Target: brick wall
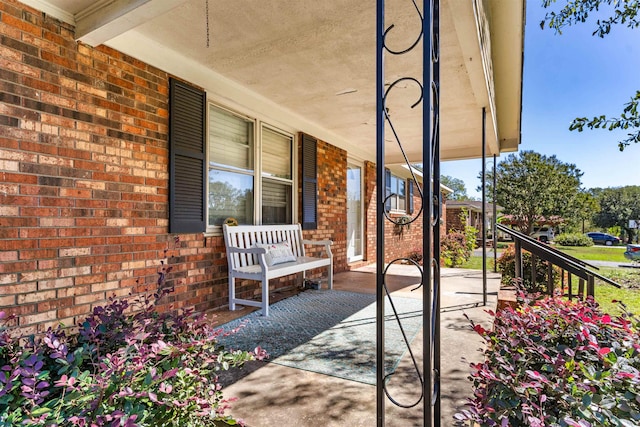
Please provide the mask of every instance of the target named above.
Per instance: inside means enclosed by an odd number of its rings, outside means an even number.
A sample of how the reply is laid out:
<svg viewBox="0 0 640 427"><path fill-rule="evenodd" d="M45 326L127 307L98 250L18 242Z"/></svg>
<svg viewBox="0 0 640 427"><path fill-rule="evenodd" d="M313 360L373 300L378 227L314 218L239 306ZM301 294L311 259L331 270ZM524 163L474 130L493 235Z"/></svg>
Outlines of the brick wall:
<svg viewBox="0 0 640 427"><path fill-rule="evenodd" d="M42 331L61 322L70 327L113 294L121 296L154 289L163 258L173 269L166 284L176 289L159 309L193 308L202 311L227 305L227 264L222 237L205 237L204 233L168 235L168 74L105 46L94 48L74 41L73 28L12 0L0 0L0 310L19 315L17 322L27 330ZM335 272L346 269L346 152L323 142L319 144L319 229L305 234L307 238L334 239ZM238 295L245 298L261 293L255 281L240 283ZM293 285L296 277L271 282L272 289Z"/></svg>
<svg viewBox="0 0 640 427"><path fill-rule="evenodd" d="M303 230L304 239L317 240L330 240L334 242L332 249L334 260L334 272L347 271L347 256L346 252L347 226L346 196L347 178L347 152L323 141L317 140L317 163L318 197L317 203L318 225L317 230ZM309 278L326 277L326 268L306 273ZM320 247L315 248L306 247L307 254L321 256L325 251ZM299 206L299 218L302 219L302 206ZM300 160L302 157L301 144L298 149ZM298 185L300 198L302 185ZM299 173L299 182L301 183L302 177Z"/></svg>
<svg viewBox="0 0 640 427"><path fill-rule="evenodd" d="M78 316L86 314L93 305L112 295L125 295L154 280L158 263L169 240L167 234L167 74L106 47L92 48L74 41L72 28L13 1L1 1L0 6L0 86L2 127L0 134L0 291L3 307L20 316L20 325L42 330L60 321L72 326ZM194 237L184 236L180 258L190 263L199 242ZM193 298L183 298L177 305L196 305L198 301L193 291Z"/></svg>
<svg viewBox="0 0 640 427"><path fill-rule="evenodd" d="M318 153L318 230L310 232L305 232L305 238L320 240L329 239L335 241L332 250L334 257L334 271L345 271L347 267L346 241L347 237L347 152L322 141L318 141L317 149Z"/></svg>
<svg viewBox="0 0 640 427"><path fill-rule="evenodd" d="M366 217L366 221L364 225L365 248L364 251L364 260L371 263L376 263L376 246L377 236L376 231L377 211L376 200L377 196L376 193L376 164L372 162L366 161L364 165L364 210Z"/></svg>
<svg viewBox="0 0 640 427"><path fill-rule="evenodd" d="M452 231L450 230L462 232L464 228L468 223L468 219L466 224L461 220L462 208L449 208L447 212L447 223L448 227L447 231ZM468 218L468 211L470 210L466 209Z"/></svg>
<svg viewBox="0 0 640 427"><path fill-rule="evenodd" d="M466 225L470 225L477 228L479 237L482 233L483 226L482 217L482 213L477 211L472 211L468 208L455 207L449 209L447 219L448 226L448 230L463 231ZM465 224L462 220L461 216L463 212L463 208L466 212L467 220Z"/></svg>
<svg viewBox="0 0 640 427"><path fill-rule="evenodd" d="M440 230L440 235L443 236L447 233L449 225L448 222L448 215L447 194L443 192L442 197L442 207Z"/></svg>
<svg viewBox="0 0 640 427"><path fill-rule="evenodd" d="M395 225L388 221L385 222L385 260L390 261L397 258L407 257L416 250L421 251L422 246L423 226L423 222L420 217L419 219L411 223L409 227L405 227L401 235L398 233L398 229ZM367 220L365 226L366 245L365 246L365 260L369 262L376 262L376 165L371 162L365 162L365 211ZM442 218L440 229L441 236L445 235L447 223L446 197L443 197ZM414 208L413 218L417 215L420 206L422 202L420 198L417 188L414 192ZM391 214L392 219L400 216L400 214Z"/></svg>

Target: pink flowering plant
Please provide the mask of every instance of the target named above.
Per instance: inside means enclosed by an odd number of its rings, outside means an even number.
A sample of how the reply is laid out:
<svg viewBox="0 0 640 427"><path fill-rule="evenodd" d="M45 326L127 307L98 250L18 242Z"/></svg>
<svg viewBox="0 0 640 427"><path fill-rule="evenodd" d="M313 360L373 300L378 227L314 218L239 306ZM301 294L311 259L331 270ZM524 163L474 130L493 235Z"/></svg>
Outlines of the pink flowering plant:
<svg viewBox="0 0 640 427"><path fill-rule="evenodd" d="M455 416L459 420L471 420L482 426L518 427L523 426L541 427L546 426L579 427L612 426L630 427L640 425L640 340L637 319L625 312L621 317L614 317L603 313L592 299L585 301L570 301L557 297L547 297L533 301L524 297L524 303L518 309L506 308L495 314L494 330L490 331L477 324L472 326L487 342L484 362L473 364L471 378L476 391L467 408Z"/></svg>
<svg viewBox="0 0 640 427"><path fill-rule="evenodd" d="M96 308L74 334L60 327L39 336L21 336L18 331L7 327L5 313L0 312L0 426L78 426L82 427L117 426L216 426L219 421L232 425L239 423L224 412L229 408L230 401L223 398L218 376L221 371L241 367L246 361L266 358L264 350L257 348L252 352L240 350L226 350L217 342L223 331L212 327L204 315L193 315L191 311L158 313L155 309L157 302L171 290L163 286L167 269L163 268L158 283L160 291L131 300L112 298L106 306Z"/></svg>

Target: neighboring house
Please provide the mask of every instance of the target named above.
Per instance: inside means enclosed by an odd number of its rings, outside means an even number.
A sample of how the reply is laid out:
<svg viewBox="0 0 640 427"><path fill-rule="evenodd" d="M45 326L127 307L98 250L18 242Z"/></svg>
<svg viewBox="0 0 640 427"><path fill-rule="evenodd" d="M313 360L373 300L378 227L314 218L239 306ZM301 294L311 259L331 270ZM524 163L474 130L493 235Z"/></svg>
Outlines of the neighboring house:
<svg viewBox="0 0 640 427"><path fill-rule="evenodd" d="M553 216L547 217L541 216L534 224L531 236L542 241L552 241L556 235L561 234L561 227L565 224L565 219L559 216ZM501 224L514 228L526 233L524 221L519 220L510 215L505 215L500 218Z"/></svg>
<svg viewBox="0 0 640 427"><path fill-rule="evenodd" d="M534 227L541 227L548 226L557 229L565 223L565 219L559 216L553 216L547 217L541 216L534 222ZM500 223L517 229L524 227L524 222L518 220L511 215L503 215L500 219Z"/></svg>
<svg viewBox="0 0 640 427"><path fill-rule="evenodd" d="M462 200L453 200L447 202L447 231L463 231L465 226L472 226L478 230L478 237L480 240L484 229L482 218L482 201ZM493 204L486 202L485 207L486 228L488 231L487 238L491 238L491 225L493 222ZM498 214L503 207L497 206L496 210Z"/></svg>
<svg viewBox="0 0 640 427"><path fill-rule="evenodd" d="M18 315L19 325L39 332L60 322L71 326L112 295L124 296L155 289L161 258L173 268L167 284L176 288L160 309L193 308L199 312L227 305L227 263L220 223L229 216L245 223L304 223L306 238L332 239L336 273L376 259L375 50L375 3L349 1L305 2L287 0L263 6L251 1L217 2L206 20L204 0L114 2L87 0L0 0L0 309ZM448 1L441 3L441 160L480 157L483 107L487 110L487 155L516 150L519 144L524 16L523 1ZM398 146L388 143L385 160L394 197L391 216L407 214L420 203ZM422 121L414 110L391 107L390 114L403 133L403 148L411 163L422 162ZM410 239L420 243L421 229L416 225L394 243L393 226L387 224L387 259L406 254ZM413 34L415 15L399 13L394 22L396 35ZM416 101L416 91L399 87L393 99L409 107ZM259 284L247 281L237 286L240 297L249 298L260 293ZM405 60L401 72L421 76L422 60ZM272 281L272 290L294 286L299 276Z"/></svg>

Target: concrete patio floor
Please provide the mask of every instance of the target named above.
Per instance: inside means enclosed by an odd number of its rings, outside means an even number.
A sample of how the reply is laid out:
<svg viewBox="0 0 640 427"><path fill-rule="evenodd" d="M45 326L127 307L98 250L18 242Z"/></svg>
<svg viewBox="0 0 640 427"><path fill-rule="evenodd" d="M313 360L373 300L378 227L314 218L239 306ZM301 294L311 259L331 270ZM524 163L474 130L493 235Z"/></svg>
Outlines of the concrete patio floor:
<svg viewBox="0 0 640 427"><path fill-rule="evenodd" d="M229 413L245 422L248 427L294 426L299 427L332 426L376 426L376 390L374 386L265 362L251 362L239 373L220 376L225 397L238 397ZM442 409L441 426L456 426L453 415L464 407L467 398L472 395L471 383L467 378L470 371L469 363L481 361L484 342L470 327L465 315L486 327L490 327L491 319L485 310L495 310L500 274L488 272L487 288L488 292L487 306L482 306L482 272L477 270L457 269L442 269L441 316L441 374ZM389 387L393 397L403 403L414 403L420 396L420 384L411 369L412 363L407 351ZM354 292L375 293L375 266L367 266L347 272L334 275L334 289ZM389 270L388 284L394 295L422 299L422 290L411 291L419 281L420 274L413 265L395 265ZM385 399L385 426L423 426L423 402L408 410L398 407ZM225 311L215 312L214 323L220 324L249 313L252 309L246 308L235 312ZM422 331L412 341L412 350L422 369Z"/></svg>

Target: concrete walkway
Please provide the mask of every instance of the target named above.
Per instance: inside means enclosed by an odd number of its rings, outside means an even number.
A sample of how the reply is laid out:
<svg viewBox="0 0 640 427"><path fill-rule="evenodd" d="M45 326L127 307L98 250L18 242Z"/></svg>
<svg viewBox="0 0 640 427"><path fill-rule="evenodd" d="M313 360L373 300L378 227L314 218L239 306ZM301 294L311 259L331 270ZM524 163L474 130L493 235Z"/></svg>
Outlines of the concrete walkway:
<svg viewBox="0 0 640 427"><path fill-rule="evenodd" d="M293 426L297 427L334 426L357 426L368 427L376 425L376 387L369 385L265 362L251 362L241 375L221 376L225 397L239 397L229 412L237 418L243 419L248 427ZM471 383L467 378L470 371L469 362L482 360L483 341L470 327L465 315L489 328L492 320L485 310L495 310L500 274L489 273L487 282L488 298L486 307L482 306L483 297L482 271L461 269L442 269L441 316L442 426L456 426L452 416L463 407L467 398L472 395ZM411 359L406 353L389 387L394 398L404 403L415 402L420 396L420 384L411 373ZM412 298L422 298L421 290L411 291L419 281L420 274L414 266L396 264L389 270L388 283L394 295ZM368 266L353 271L336 274L334 278L334 289L356 292L375 293L375 266ZM399 408L385 399L385 426L423 426L423 402L410 409ZM412 341L412 351L418 358L418 366L422 367L422 332ZM228 320L230 312L221 313L220 319ZM233 318L247 313L233 313Z"/></svg>
<svg viewBox="0 0 640 427"><path fill-rule="evenodd" d="M601 261L595 260L585 260L586 263L599 267L622 268L636 268L640 267L640 263L624 262Z"/></svg>

